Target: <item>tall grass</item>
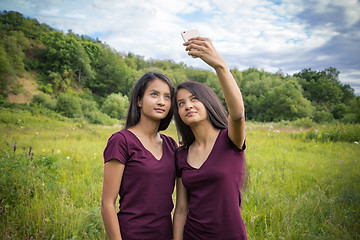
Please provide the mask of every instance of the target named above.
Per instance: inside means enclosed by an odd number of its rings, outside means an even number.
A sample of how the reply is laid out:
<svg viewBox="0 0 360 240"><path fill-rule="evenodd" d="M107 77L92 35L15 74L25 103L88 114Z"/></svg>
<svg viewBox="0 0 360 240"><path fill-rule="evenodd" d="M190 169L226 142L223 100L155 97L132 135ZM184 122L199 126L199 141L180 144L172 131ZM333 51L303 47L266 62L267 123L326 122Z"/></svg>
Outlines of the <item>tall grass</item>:
<svg viewBox="0 0 360 240"><path fill-rule="evenodd" d="M358 144L346 142L321 142L290 137L295 134L302 134L299 129L281 129L269 124L261 125L248 124L247 136L248 140L248 148L246 154L251 177L250 188L244 195L243 213L250 239L360 239L360 169L359 164L360 148Z"/></svg>
<svg viewBox="0 0 360 240"><path fill-rule="evenodd" d="M100 205L103 163L102 152L111 133L119 130L121 126L107 127L59 120L32 114L27 111L0 109L0 138L1 142L0 153L0 239L105 239L100 213ZM353 142L337 141L323 141L304 137L306 133L313 130L302 131L297 127L269 124L260 124L248 123L246 156L251 177L248 190L243 195L242 213L250 239L360 239L360 169L359 164L360 146ZM177 139L175 127L172 123L165 133Z"/></svg>

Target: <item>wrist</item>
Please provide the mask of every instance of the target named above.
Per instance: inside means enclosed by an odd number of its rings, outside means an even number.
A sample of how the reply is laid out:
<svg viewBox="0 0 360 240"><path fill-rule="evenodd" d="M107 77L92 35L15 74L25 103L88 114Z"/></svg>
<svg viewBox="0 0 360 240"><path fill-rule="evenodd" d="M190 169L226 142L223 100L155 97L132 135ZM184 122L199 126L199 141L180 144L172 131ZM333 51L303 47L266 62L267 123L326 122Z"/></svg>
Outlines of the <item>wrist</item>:
<svg viewBox="0 0 360 240"><path fill-rule="evenodd" d="M226 64L225 63L221 63L215 66L214 67L215 71L218 72L228 71L228 68Z"/></svg>

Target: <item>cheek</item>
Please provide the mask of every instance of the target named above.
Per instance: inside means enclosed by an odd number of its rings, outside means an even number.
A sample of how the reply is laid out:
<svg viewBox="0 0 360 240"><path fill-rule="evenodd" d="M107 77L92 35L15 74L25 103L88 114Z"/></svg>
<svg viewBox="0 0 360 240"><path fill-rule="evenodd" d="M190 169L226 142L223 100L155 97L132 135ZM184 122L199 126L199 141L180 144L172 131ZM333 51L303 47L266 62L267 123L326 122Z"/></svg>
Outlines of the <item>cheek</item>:
<svg viewBox="0 0 360 240"><path fill-rule="evenodd" d="M178 108L178 113L180 117L180 118L184 123L186 121L186 117L185 119L186 112L180 108L179 110Z"/></svg>

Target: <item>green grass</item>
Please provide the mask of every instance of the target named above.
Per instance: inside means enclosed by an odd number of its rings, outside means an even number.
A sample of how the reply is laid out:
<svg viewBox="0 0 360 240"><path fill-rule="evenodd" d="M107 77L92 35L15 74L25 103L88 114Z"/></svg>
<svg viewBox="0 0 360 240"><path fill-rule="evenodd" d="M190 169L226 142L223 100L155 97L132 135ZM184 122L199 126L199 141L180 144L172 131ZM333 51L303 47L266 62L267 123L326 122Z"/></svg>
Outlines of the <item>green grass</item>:
<svg viewBox="0 0 360 240"><path fill-rule="evenodd" d="M100 212L100 205L103 163L102 152L111 133L119 130L120 126L108 127L55 119L23 110L0 109L0 219L0 239L105 239ZM250 173L250 180L247 192L243 193L243 201L242 212L248 233L249 239L360 239L360 157L359 135L355 136L356 141L346 141L344 137L336 142L331 139L323 141L319 138L306 137L312 131L322 134L329 128L317 126L307 130L282 124L257 124L249 122L247 126L247 144L246 157ZM175 127L173 123L165 133L177 139ZM359 125L344 126L339 129L356 129ZM332 126L334 130L340 127Z"/></svg>
<svg viewBox="0 0 360 240"><path fill-rule="evenodd" d="M360 171L359 163L360 149L358 144L346 142L319 142L291 137L302 134L300 130L287 128L281 129L269 124L259 126L248 124L248 148L246 154L251 176L250 188L244 197L243 213L250 239L360 239L360 185Z"/></svg>

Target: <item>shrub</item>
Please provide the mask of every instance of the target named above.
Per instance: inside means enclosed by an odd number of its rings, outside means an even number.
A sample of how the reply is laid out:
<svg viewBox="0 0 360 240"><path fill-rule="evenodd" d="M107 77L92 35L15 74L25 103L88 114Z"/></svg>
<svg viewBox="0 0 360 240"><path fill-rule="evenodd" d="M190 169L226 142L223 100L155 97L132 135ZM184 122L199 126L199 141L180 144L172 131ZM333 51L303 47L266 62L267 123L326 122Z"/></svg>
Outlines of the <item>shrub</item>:
<svg viewBox="0 0 360 240"><path fill-rule="evenodd" d="M35 103L36 103L46 108L53 110L55 110L56 106L56 101L49 95L44 93L40 93L38 94L33 96L32 102Z"/></svg>
<svg viewBox="0 0 360 240"><path fill-rule="evenodd" d="M101 111L106 114L113 118L121 119L126 116L127 111L129 103L127 96L122 96L121 92L117 94L116 93L112 93L114 94L109 95L104 102L101 108Z"/></svg>
<svg viewBox="0 0 360 240"><path fill-rule="evenodd" d="M321 111L315 111L314 113L313 120L318 123L332 122L333 120L333 116L330 112L323 110L319 110Z"/></svg>
<svg viewBox="0 0 360 240"><path fill-rule="evenodd" d="M58 96L58 100L56 106L56 111L65 116L70 118L81 117L82 117L83 114L80 102L81 100L80 98L70 94L66 93L63 93Z"/></svg>
<svg viewBox="0 0 360 240"><path fill-rule="evenodd" d="M310 128L315 126L316 124L313 120L308 117L306 117L304 118L298 119L292 122L291 125L296 126L294 127Z"/></svg>
<svg viewBox="0 0 360 240"><path fill-rule="evenodd" d="M6 100L4 96L0 95L0 106L5 105L6 104Z"/></svg>
<svg viewBox="0 0 360 240"><path fill-rule="evenodd" d="M345 115L341 120L342 122L347 123L359 123L360 121L360 115L355 113L349 113Z"/></svg>
<svg viewBox="0 0 360 240"><path fill-rule="evenodd" d="M328 141L336 142L340 141L349 142L359 142L360 138L360 128L359 124L338 124L336 125L332 125L309 131L305 134L305 138L322 142L330 142Z"/></svg>
<svg viewBox="0 0 360 240"><path fill-rule="evenodd" d="M80 103L81 105L82 111L85 115L85 113L96 111L99 111L97 103L95 101L86 99L80 99Z"/></svg>
<svg viewBox="0 0 360 240"><path fill-rule="evenodd" d="M349 106L345 105L344 103L340 103L340 104L335 105L332 110L331 112L335 119L340 119L344 117L349 111Z"/></svg>
<svg viewBox="0 0 360 240"><path fill-rule="evenodd" d="M110 117L106 114L101 112L98 110L95 111L89 112L84 113L84 117L86 118L89 123L105 125L113 125L117 123L119 121Z"/></svg>

